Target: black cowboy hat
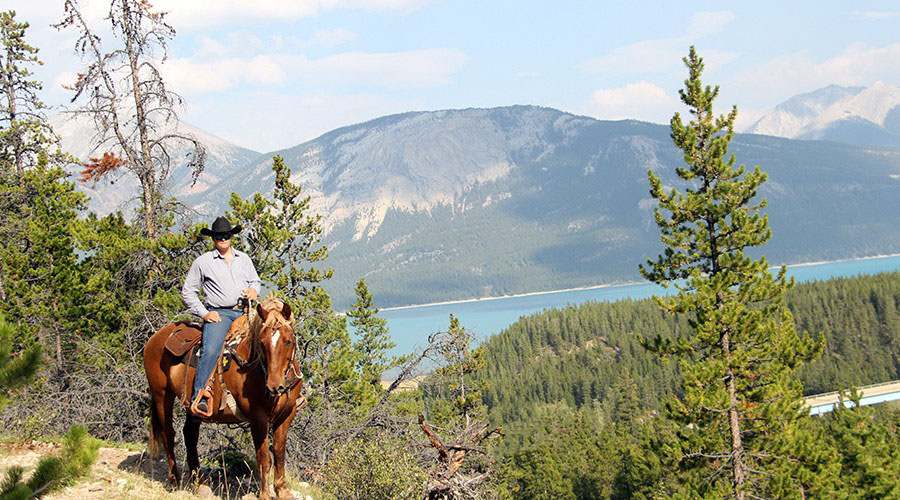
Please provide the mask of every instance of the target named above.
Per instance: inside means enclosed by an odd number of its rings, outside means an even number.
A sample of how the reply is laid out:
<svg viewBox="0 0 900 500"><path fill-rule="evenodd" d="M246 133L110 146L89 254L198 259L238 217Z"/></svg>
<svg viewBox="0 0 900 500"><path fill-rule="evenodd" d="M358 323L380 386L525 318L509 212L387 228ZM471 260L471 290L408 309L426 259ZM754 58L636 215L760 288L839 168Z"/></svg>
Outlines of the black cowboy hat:
<svg viewBox="0 0 900 500"><path fill-rule="evenodd" d="M216 234L229 234L233 235L241 232L242 228L239 224L232 227L230 221L224 217L218 217L213 223L211 229L207 228L200 229L200 234L207 236L212 236Z"/></svg>

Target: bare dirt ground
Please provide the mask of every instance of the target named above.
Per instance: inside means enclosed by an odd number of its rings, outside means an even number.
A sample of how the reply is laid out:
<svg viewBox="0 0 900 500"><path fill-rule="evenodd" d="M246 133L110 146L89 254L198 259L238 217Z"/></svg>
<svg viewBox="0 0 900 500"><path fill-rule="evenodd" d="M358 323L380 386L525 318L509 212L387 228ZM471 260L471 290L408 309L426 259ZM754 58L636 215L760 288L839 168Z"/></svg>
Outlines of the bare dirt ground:
<svg viewBox="0 0 900 500"><path fill-rule="evenodd" d="M190 485L181 490L166 486L166 462L158 460L151 461L145 451L134 451L122 448L101 447L91 473L74 484L55 491L43 498L50 500L75 499L126 499L157 500L198 499L247 500L256 499L258 484L248 479L228 478L221 469L204 468L205 486ZM5 470L12 465L20 465L30 472L43 455L59 452L60 447L56 444L33 441L24 443L0 443L0 474L5 474ZM312 500L304 493L293 491L294 497L299 500Z"/></svg>

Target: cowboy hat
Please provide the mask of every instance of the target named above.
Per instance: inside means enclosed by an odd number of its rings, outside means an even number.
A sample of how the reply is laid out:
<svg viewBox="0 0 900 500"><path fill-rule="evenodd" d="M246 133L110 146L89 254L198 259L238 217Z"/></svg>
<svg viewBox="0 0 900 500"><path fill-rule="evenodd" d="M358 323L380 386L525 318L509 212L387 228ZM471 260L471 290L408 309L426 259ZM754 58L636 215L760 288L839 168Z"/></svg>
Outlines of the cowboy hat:
<svg viewBox="0 0 900 500"><path fill-rule="evenodd" d="M218 217L213 223L211 229L207 228L200 229L200 234L207 236L212 236L216 234L229 234L233 235L241 232L242 228L239 224L232 227L230 221L224 217Z"/></svg>

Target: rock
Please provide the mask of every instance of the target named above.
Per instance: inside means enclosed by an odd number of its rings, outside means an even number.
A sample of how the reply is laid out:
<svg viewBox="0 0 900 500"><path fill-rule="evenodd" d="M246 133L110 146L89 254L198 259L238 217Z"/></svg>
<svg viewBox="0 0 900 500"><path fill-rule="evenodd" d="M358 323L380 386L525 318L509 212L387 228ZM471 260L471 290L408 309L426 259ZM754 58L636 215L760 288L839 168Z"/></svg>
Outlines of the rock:
<svg viewBox="0 0 900 500"><path fill-rule="evenodd" d="M207 485L201 485L197 487L196 496L202 499L208 499L210 500L219 498L214 494L211 488Z"/></svg>
<svg viewBox="0 0 900 500"><path fill-rule="evenodd" d="M258 500L258 498L255 494L249 493L246 494L239 499L241 500Z"/></svg>

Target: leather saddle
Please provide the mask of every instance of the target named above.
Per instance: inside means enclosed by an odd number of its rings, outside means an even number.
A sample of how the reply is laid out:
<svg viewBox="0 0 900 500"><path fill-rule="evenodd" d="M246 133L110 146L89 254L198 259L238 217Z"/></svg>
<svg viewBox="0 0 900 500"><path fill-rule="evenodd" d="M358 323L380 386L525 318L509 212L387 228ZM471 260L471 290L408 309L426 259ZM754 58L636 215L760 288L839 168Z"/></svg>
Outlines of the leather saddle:
<svg viewBox="0 0 900 500"><path fill-rule="evenodd" d="M165 348L178 359L183 362L185 355L195 346L200 343L202 335L202 327L200 324L191 322L177 322L175 330L170 335L166 341Z"/></svg>
<svg viewBox="0 0 900 500"><path fill-rule="evenodd" d="M186 363L190 367L197 368L198 356L198 347L202 338L202 325L196 322L175 322L176 326L165 342L165 348L176 358L176 364ZM223 373L229 369L231 360L235 355L226 347L220 355L210 381L213 389L213 400L218 402L219 412L228 411L242 420L244 419L236 405L230 391L225 387ZM234 321L226 338L226 344L249 331L249 323L245 314ZM185 370L184 375L181 401L186 408L191 406L189 399L194 373Z"/></svg>

